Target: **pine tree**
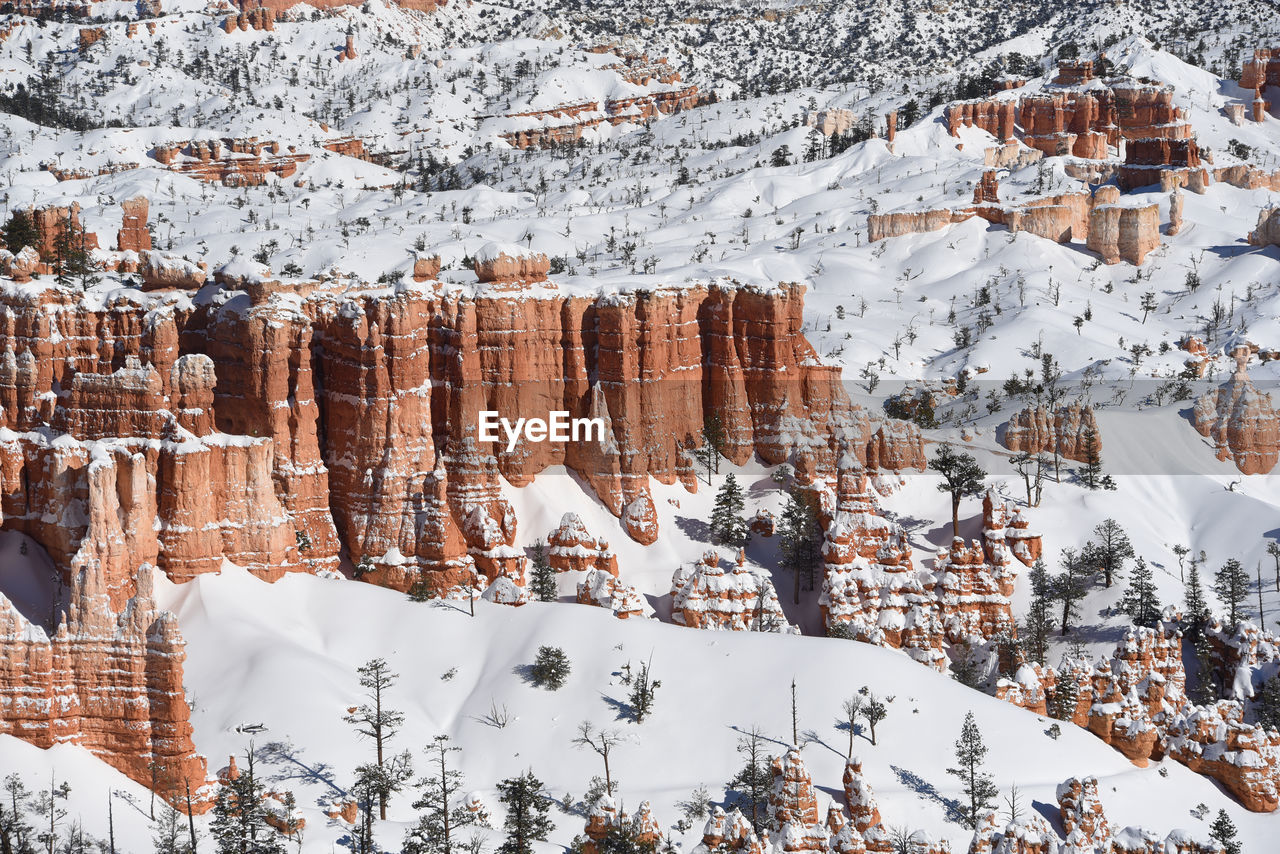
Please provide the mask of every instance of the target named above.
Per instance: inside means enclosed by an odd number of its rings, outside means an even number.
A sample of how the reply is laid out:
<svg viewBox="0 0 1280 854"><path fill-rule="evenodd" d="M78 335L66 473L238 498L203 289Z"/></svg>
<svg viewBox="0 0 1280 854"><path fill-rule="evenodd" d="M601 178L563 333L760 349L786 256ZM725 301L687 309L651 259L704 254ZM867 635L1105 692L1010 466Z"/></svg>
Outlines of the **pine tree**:
<svg viewBox="0 0 1280 854"><path fill-rule="evenodd" d="M571 670L569 658L562 649L545 645L540 647L535 657L531 670L532 679L537 685L548 688L554 691L562 687Z"/></svg>
<svg viewBox="0 0 1280 854"><path fill-rule="evenodd" d="M1083 561L1074 549L1062 549L1062 558L1063 572L1056 576L1053 582L1054 597L1062 606L1061 634L1066 635L1069 631L1071 619L1079 615L1078 608L1087 591L1087 579Z"/></svg>
<svg viewBox="0 0 1280 854"><path fill-rule="evenodd" d="M1243 606L1249 594L1250 580L1247 573L1237 559L1232 558L1215 574L1214 591L1228 611L1228 626L1233 629L1244 616Z"/></svg>
<svg viewBox="0 0 1280 854"><path fill-rule="evenodd" d="M802 576L808 575L812 588L812 577L820 558L821 533L811 495L798 489L792 489L788 495L787 503L780 518L778 529L780 558L781 565L792 572L794 581L793 600L796 605L800 603L800 584Z"/></svg>
<svg viewBox="0 0 1280 854"><path fill-rule="evenodd" d="M411 806L420 812L417 824L406 832L402 849L405 854L451 854L457 846L452 835L461 828L479 822L483 818L455 801L464 784L463 774L449 765L450 754L460 752L460 748L451 745L448 735L439 735L424 749L428 756L428 774L416 784L421 796Z"/></svg>
<svg viewBox="0 0 1280 854"><path fill-rule="evenodd" d="M960 808L966 825L972 828L976 827L978 818L982 811L992 808L998 792L991 775L982 770L982 764L988 750L983 741L974 716L970 710L966 715L960 736L955 745L957 767L946 769L948 773L962 780L962 792L969 800L969 806Z"/></svg>
<svg viewBox="0 0 1280 854"><path fill-rule="evenodd" d="M1078 700L1078 685L1071 671L1063 666L1056 682L1048 711L1053 718L1064 721L1072 719Z"/></svg>
<svg viewBox="0 0 1280 854"><path fill-rule="evenodd" d="M531 591L539 601L548 602L557 601L558 593L556 581L556 573L549 563L546 552L546 548L542 540L538 540L533 547L531 578Z"/></svg>
<svg viewBox="0 0 1280 854"><path fill-rule="evenodd" d="M633 680L629 697L634 719L637 724L642 723L644 718L651 712L655 698L656 691L661 685L661 681L652 679L650 671L650 664L646 662L641 664Z"/></svg>
<svg viewBox="0 0 1280 854"><path fill-rule="evenodd" d="M867 721L871 742L873 746L877 744L876 733L876 726L887 717L887 708L884 703L877 698L875 694L871 693L862 709L863 718Z"/></svg>
<svg viewBox="0 0 1280 854"><path fill-rule="evenodd" d="M161 803L159 815L156 820L153 841L155 854L193 854L187 834L185 817L165 801Z"/></svg>
<svg viewBox="0 0 1280 854"><path fill-rule="evenodd" d="M1280 674L1266 681L1256 696L1255 709L1256 718L1259 723L1267 728L1280 730Z"/></svg>
<svg viewBox="0 0 1280 854"><path fill-rule="evenodd" d="M497 854L534 854L533 841L545 842L548 834L555 828L548 816L550 800L543 791L543 785L533 774L531 770L523 775L505 779L497 784L500 802L507 808L504 822L505 840L497 850Z"/></svg>
<svg viewBox="0 0 1280 854"><path fill-rule="evenodd" d="M978 464L975 458L964 452L957 453L948 445L940 445L937 456L928 463L929 468L940 473L944 481L937 485L937 491L950 493L952 504L953 536L959 536L958 525L958 516L961 499L965 496L977 495L981 492L987 474Z"/></svg>
<svg viewBox="0 0 1280 854"><path fill-rule="evenodd" d="M1185 607L1184 619L1187 625L1188 638L1194 642L1199 638L1209 615L1196 563L1193 561L1190 568L1190 577L1185 589L1184 599Z"/></svg>
<svg viewBox="0 0 1280 854"><path fill-rule="evenodd" d="M383 769L385 748L406 720L404 714L385 707L383 694L399 679L398 674L392 672L384 659L376 658L358 668L359 684L367 690L366 697L371 702L363 703L352 713L343 719L354 726L359 734L374 741L377 767ZM398 778L401 785L408 780L401 774L382 774L373 784L379 792L379 818L385 821L387 801L394 789L392 785Z"/></svg>
<svg viewBox="0 0 1280 854"><path fill-rule="evenodd" d="M25 246L37 247L40 239L39 233L29 212L25 210L15 210L5 224L3 230L3 239L5 248L16 256Z"/></svg>
<svg viewBox="0 0 1280 854"><path fill-rule="evenodd" d="M1138 557L1129 584L1122 599L1121 608L1138 626L1153 627L1159 621L1162 611L1152 569L1145 562L1144 558Z"/></svg>
<svg viewBox="0 0 1280 854"><path fill-rule="evenodd" d="M10 774L4 779L3 790L0 794L0 850L17 854L31 854L34 850L32 846L33 830L25 815L30 808L31 795L22 781L16 774Z"/></svg>
<svg viewBox="0 0 1280 854"><path fill-rule="evenodd" d="M1026 652L1031 661L1042 665L1046 663L1049 637L1054 625L1052 583L1042 559L1037 558L1029 574L1032 594L1032 598L1025 625Z"/></svg>
<svg viewBox="0 0 1280 854"><path fill-rule="evenodd" d="M214 818L210 826L218 854L284 854L285 849L277 833L267 822L263 787L256 777L254 770L254 752L251 746L246 755L246 765L236 778L220 785L213 809Z"/></svg>
<svg viewBox="0 0 1280 854"><path fill-rule="evenodd" d="M710 522L710 529L713 540L718 544L734 547L744 547L749 540L750 532L747 522L744 518L745 502L742 490L733 474L730 472L716 496Z"/></svg>
<svg viewBox="0 0 1280 854"><path fill-rule="evenodd" d="M733 800L744 813L758 834L763 830L768 798L772 785L772 776L769 757L765 753L765 737L758 727L753 726L750 730L739 738L736 751L745 757L745 764L726 786Z"/></svg>
<svg viewBox="0 0 1280 854"><path fill-rule="evenodd" d="M725 434L720 417L716 414L709 414L704 419L701 444L692 451L693 458L706 469L706 481L710 484L713 472L718 474L720 457L725 443Z"/></svg>
<svg viewBox="0 0 1280 854"><path fill-rule="evenodd" d="M1209 836L1223 845L1225 854L1241 854L1242 850L1241 843L1236 839L1237 830L1229 815L1224 809L1220 809L1210 828Z"/></svg>
<svg viewBox="0 0 1280 854"><path fill-rule="evenodd" d="M1085 459L1083 468L1081 472L1081 478L1086 488L1093 490L1103 486L1103 478L1102 463L1096 431L1091 427L1086 427L1083 434L1083 439Z"/></svg>
<svg viewBox="0 0 1280 854"><path fill-rule="evenodd" d="M1081 557L1085 563L1102 572L1105 587L1110 588L1117 577L1121 574L1125 561L1134 557L1135 552L1125 532L1115 520L1108 518L1095 527L1094 531L1097 541L1088 543Z"/></svg>

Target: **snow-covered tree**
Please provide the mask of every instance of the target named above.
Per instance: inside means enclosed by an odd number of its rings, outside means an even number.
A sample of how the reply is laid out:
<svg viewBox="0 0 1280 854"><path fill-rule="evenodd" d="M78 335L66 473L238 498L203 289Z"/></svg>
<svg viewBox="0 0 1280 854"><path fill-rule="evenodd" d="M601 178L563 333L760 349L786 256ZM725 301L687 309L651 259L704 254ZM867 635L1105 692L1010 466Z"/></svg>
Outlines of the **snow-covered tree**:
<svg viewBox="0 0 1280 854"><path fill-rule="evenodd" d="M369 702L363 703L353 712L345 716L344 720L354 726L360 735L374 741L376 755L376 765L381 769L385 763L385 748L404 723L405 717L401 712L385 707L384 694L399 678L383 658L375 658L358 668L360 686L366 689L366 697ZM387 801L393 790L386 785L394 775L381 775L376 782L380 819L385 820Z"/></svg>
<svg viewBox="0 0 1280 854"><path fill-rule="evenodd" d="M782 566L793 573L793 599L796 605L800 603L800 583L802 576L808 576L812 587L812 578L821 556L820 550L822 537L811 495L794 488L789 494L786 505L780 518L778 528L780 559Z"/></svg>
<svg viewBox="0 0 1280 854"><path fill-rule="evenodd" d="M533 546L532 564L530 586L532 594L541 602L551 602L556 601L558 594L555 571L548 561L545 544L539 539Z"/></svg>
<svg viewBox="0 0 1280 854"><path fill-rule="evenodd" d="M1241 843L1236 839L1237 830L1229 815L1224 809L1220 809L1215 819L1211 825L1209 834L1211 838L1222 844L1225 854L1241 854L1242 848Z"/></svg>
<svg viewBox="0 0 1280 854"><path fill-rule="evenodd" d="M215 840L217 854L284 854L285 848L277 832L267 822L267 811L264 802L264 788L255 775L254 752L252 747L247 751L245 766L236 777L220 784L215 801L210 831Z"/></svg>
<svg viewBox="0 0 1280 854"><path fill-rule="evenodd" d="M1150 627L1154 626L1161 616L1161 607L1152 569L1146 563L1142 557L1138 557L1134 567L1130 581L1122 599L1121 608L1133 621L1136 625Z"/></svg>
<svg viewBox="0 0 1280 854"><path fill-rule="evenodd" d="M566 653L561 648L544 645L539 648L531 669L531 675L534 682L539 685L553 690L557 690L562 687L571 670L570 662Z"/></svg>
<svg viewBox="0 0 1280 854"><path fill-rule="evenodd" d="M419 813L417 824L406 832L403 845L403 854L451 854L458 845L454 840L454 833L463 827L477 823L481 817L458 802L458 795L464 784L462 773L450 765L450 754L460 752L460 748L451 745L449 735L437 735L425 749L428 758L426 775L416 783L420 796L412 805Z"/></svg>
<svg viewBox="0 0 1280 854"><path fill-rule="evenodd" d="M744 765L726 785L730 798L743 812L758 834L764 829L764 818L767 813L768 794L772 785L771 758L766 754L764 733L757 726L753 726L739 738L736 749L745 759Z"/></svg>
<svg viewBox="0 0 1280 854"><path fill-rule="evenodd" d="M1190 569L1190 576L1185 589L1184 598L1184 621L1187 626L1188 637L1193 641L1199 638L1209 614L1197 565L1193 560Z"/></svg>
<svg viewBox="0 0 1280 854"><path fill-rule="evenodd" d="M956 453L949 445L944 444L939 447L938 455L928 462L929 469L936 471L942 476L943 480L937 487L938 491L950 493L952 505L952 530L954 536L958 536L958 517L960 503L963 497L980 494L987 474L972 456L963 452Z"/></svg>
<svg viewBox="0 0 1280 854"><path fill-rule="evenodd" d="M1108 518L1096 526L1094 530L1095 541L1091 541L1082 551L1081 559L1093 571L1101 572L1105 586L1110 588L1118 576L1122 573L1125 561L1133 558L1135 553L1126 533L1116 520Z"/></svg>
<svg viewBox="0 0 1280 854"><path fill-rule="evenodd" d="M497 854L534 854L534 842L545 842L549 833L554 829L554 824L548 816L550 800L544 796L543 785L530 770L519 776L505 779L497 784L500 802L504 805L506 813L503 825L506 837L497 850Z"/></svg>
<svg viewBox="0 0 1280 854"><path fill-rule="evenodd" d="M640 665L632 682L629 699L634 719L637 724L642 723L645 717L651 712L655 699L657 689L661 686L661 681L652 678L649 663L645 662Z"/></svg>
<svg viewBox="0 0 1280 854"><path fill-rule="evenodd" d="M735 547L744 547L749 539L750 530L744 517L745 503L743 492L736 478L730 473L716 495L710 522L710 529L713 540L718 544Z"/></svg>
<svg viewBox="0 0 1280 854"><path fill-rule="evenodd" d="M1231 558L1215 573L1214 592L1227 610L1227 620L1229 628L1234 628L1244 616L1243 606L1250 592L1250 578L1238 559Z"/></svg>
<svg viewBox="0 0 1280 854"><path fill-rule="evenodd" d="M1062 609L1061 634L1065 635L1069 632L1071 620L1079 614L1078 608L1087 591L1087 577L1084 560L1073 548L1062 549L1061 558L1063 571L1053 579L1054 598L1060 603Z"/></svg>
<svg viewBox="0 0 1280 854"><path fill-rule="evenodd" d="M1042 559L1037 557L1029 574L1032 597L1024 627L1026 653L1031 661L1041 664L1046 664L1049 636L1054 626L1052 582Z"/></svg>
<svg viewBox="0 0 1280 854"><path fill-rule="evenodd" d="M955 744L957 765L953 768L948 768L946 772L960 779L962 783L962 793L968 798L969 804L960 808L965 824L971 828L976 827L979 815L985 810L993 808L998 792L991 775L983 771L983 762L988 751L984 743L972 711L966 714L959 739Z"/></svg>
<svg viewBox="0 0 1280 854"><path fill-rule="evenodd" d="M877 698L874 693L870 693L862 709L862 715L867 722L872 746L876 745L876 726L887 717L887 708L883 702Z"/></svg>

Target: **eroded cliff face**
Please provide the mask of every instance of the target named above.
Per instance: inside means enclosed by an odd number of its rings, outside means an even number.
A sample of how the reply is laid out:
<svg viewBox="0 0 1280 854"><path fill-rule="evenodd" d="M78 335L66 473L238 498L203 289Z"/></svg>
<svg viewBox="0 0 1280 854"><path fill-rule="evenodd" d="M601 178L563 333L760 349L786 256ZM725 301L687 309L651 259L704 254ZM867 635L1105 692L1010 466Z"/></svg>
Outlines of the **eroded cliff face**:
<svg viewBox="0 0 1280 854"><path fill-rule="evenodd" d="M183 684L184 643L173 614L158 610L152 595L152 568L144 563L136 577L137 593L120 609L113 608L101 574L90 569L82 570L72 582L70 602L52 634L31 621L0 593L0 733L14 735L45 749L61 742L81 745L132 779L176 801L190 791L196 812L211 806L205 795L206 760L195 752Z"/></svg>
<svg viewBox="0 0 1280 854"><path fill-rule="evenodd" d="M791 462L805 479L833 471L838 454L849 453L862 464L894 469L924 465L918 434L850 406L834 369L823 366L801 334L802 296L798 285L766 289L719 285L593 297L559 295L554 288L468 291L436 285L350 292L322 282L300 289L244 282L251 294L225 286L197 295L119 290L103 301L52 286L7 286L0 295L0 425L6 450L1 470L3 525L37 538L67 575L98 567L115 608L135 592L134 570L148 562L179 582L232 561L271 581L290 571L337 571L341 554L368 580L405 590L429 572L438 592L482 586L504 575L522 584L525 558L514 546L518 519L499 491L502 478L519 487L555 464L581 475L637 541L650 542L659 534L648 480L692 482L692 456L708 412L720 415L726 439L721 451L733 461ZM605 440L564 443L487 441L478 430L481 409L514 419L559 411L603 420Z"/></svg>

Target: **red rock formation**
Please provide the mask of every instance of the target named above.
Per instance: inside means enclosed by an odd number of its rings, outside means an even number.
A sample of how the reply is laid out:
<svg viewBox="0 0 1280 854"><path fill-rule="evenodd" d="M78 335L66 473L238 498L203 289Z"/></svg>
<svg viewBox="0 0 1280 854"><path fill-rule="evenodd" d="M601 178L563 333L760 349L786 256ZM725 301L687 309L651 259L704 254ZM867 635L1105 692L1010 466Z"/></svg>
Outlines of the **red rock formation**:
<svg viewBox="0 0 1280 854"><path fill-rule="evenodd" d="M1260 210L1255 228L1248 236L1248 242L1252 245L1259 246L1280 245L1280 207Z"/></svg>
<svg viewBox="0 0 1280 854"><path fill-rule="evenodd" d="M998 824L996 810L987 810L979 819L968 850L970 854L992 854L996 852L1003 854L1052 854L1059 850L1057 836L1052 827L1042 816L1034 813L1017 821L1012 821L1005 825Z"/></svg>
<svg viewBox="0 0 1280 854"><path fill-rule="evenodd" d="M1119 186L1127 192L1139 187L1160 183L1161 171L1175 170L1182 172L1201 169L1201 163L1198 147L1193 139L1183 138L1146 138L1129 140L1126 147L1125 163L1119 174Z"/></svg>
<svg viewBox="0 0 1280 854"><path fill-rule="evenodd" d="M105 37L105 30L101 27L80 28L78 40L78 48L80 55L86 53L92 45L97 43Z"/></svg>
<svg viewBox="0 0 1280 854"><path fill-rule="evenodd" d="M1197 431L1214 442L1219 460L1232 460L1244 474L1265 474L1273 469L1280 454L1280 420L1269 396L1258 391L1249 378L1246 367L1250 354L1249 347L1239 346L1231 353L1236 361L1236 369L1231 379L1197 399L1193 411L1193 423Z"/></svg>
<svg viewBox="0 0 1280 854"><path fill-rule="evenodd" d="M1249 89L1264 89L1271 86L1280 86L1280 49L1274 48L1257 48L1254 52L1253 58L1242 63L1242 73L1239 83L1242 88Z"/></svg>
<svg viewBox="0 0 1280 854"><path fill-rule="evenodd" d="M550 267L549 260L545 254L526 251L517 246L488 243L476 254L474 262L474 270L480 282L505 284L538 282L545 281Z"/></svg>
<svg viewBox="0 0 1280 854"><path fill-rule="evenodd" d="M146 197L139 196L122 202L123 219L121 228L117 235L117 250L139 252L151 249L151 237L147 224L149 204Z"/></svg>
<svg viewBox="0 0 1280 854"><path fill-rule="evenodd" d="M1056 451L1059 456L1080 462L1087 462L1085 435L1091 430L1094 434L1097 451L1101 454L1102 440L1092 408L1078 401L1059 407L1053 416L1051 425L1049 413L1044 406L1026 408L1013 415L1004 427L1000 442L1011 451L1034 454L1043 453L1052 454Z"/></svg>
<svg viewBox="0 0 1280 854"><path fill-rule="evenodd" d="M763 842L756 834L749 820L736 808L730 813L726 814L722 807L717 805L713 808L704 828L701 843L693 849L693 854L708 854L719 851L729 851L735 854L765 854L769 847L767 837Z"/></svg>
<svg viewBox="0 0 1280 854"><path fill-rule="evenodd" d="M988 170L983 173L981 180L975 187L973 201L974 205L991 204L999 203L998 192L998 178L995 170Z"/></svg>
<svg viewBox="0 0 1280 854"><path fill-rule="evenodd" d="M1098 793L1098 781L1096 777L1077 778L1073 777L1058 785L1056 793L1061 821L1070 841L1105 847L1112 834L1111 827L1105 815Z"/></svg>
<svg viewBox="0 0 1280 854"><path fill-rule="evenodd" d="M611 610L620 620L643 615L646 607L644 597L634 588L622 583L616 575L601 569L592 568L588 570L585 578L578 584L576 600L579 604L593 605Z"/></svg>
<svg viewBox="0 0 1280 854"><path fill-rule="evenodd" d="M196 290L205 284L207 274L207 266L202 263L196 264L179 257L144 248L140 253L138 272L144 290L174 289L187 290Z"/></svg>
<svg viewBox="0 0 1280 854"><path fill-rule="evenodd" d="M358 54L355 47L354 36L349 33L346 37L345 45L337 57L339 61L353 60L357 58Z"/></svg>
<svg viewBox="0 0 1280 854"><path fill-rule="evenodd" d="M693 628L798 633L786 620L773 585L766 575L748 569L740 551L736 563L727 569L716 552L709 549L700 561L690 566L680 566L673 575L671 589L673 622Z"/></svg>
<svg viewBox="0 0 1280 854"><path fill-rule="evenodd" d="M19 283L29 282L35 274L39 273L42 265L37 250L31 246L24 246L15 254L7 249L0 251L0 276L8 277Z"/></svg>
<svg viewBox="0 0 1280 854"><path fill-rule="evenodd" d="M1104 263L1111 264L1126 261L1136 266L1142 264L1147 254L1160 246L1158 206L1154 204L1137 207L1102 204L1094 206L1090 213L1088 248L1100 254Z"/></svg>
<svg viewBox="0 0 1280 854"><path fill-rule="evenodd" d="M898 110L895 109L886 114L886 141L891 150L896 137L898 117Z"/></svg>
<svg viewBox="0 0 1280 854"><path fill-rule="evenodd" d="M946 115L949 131L952 136L958 136L959 127L976 127L986 131L1002 142L1011 142L1015 137L1015 127L1018 105L1017 100L978 100L953 103L947 108Z"/></svg>
<svg viewBox="0 0 1280 854"><path fill-rule="evenodd" d="M1094 64L1092 60L1060 60L1057 65L1057 73L1053 83L1062 86L1075 86L1089 81L1094 78L1093 70Z"/></svg>
<svg viewBox="0 0 1280 854"><path fill-rule="evenodd" d="M992 566L1004 566L1009 561L1000 554L1006 550L1026 566L1030 566L1041 556L1043 548L1041 534L1032 530L1020 507L1010 511L1007 503L997 497L992 490L988 490L983 499L983 547L986 559ZM1005 587L1006 582L1002 579L1002 595L1012 595L1012 587ZM1011 575L1006 581L1011 584Z"/></svg>
<svg viewBox="0 0 1280 854"><path fill-rule="evenodd" d="M248 8L237 15L231 15L224 21L223 28L225 32L231 33L237 30L243 30L275 31L276 9L261 7Z"/></svg>
<svg viewBox="0 0 1280 854"><path fill-rule="evenodd" d="M975 541L967 548L960 537L955 537L950 550L940 550L935 559L940 616L947 639L953 644L962 643L975 636L984 640L1003 634L1017 632L1009 598L1012 594L1016 573L1010 566L1010 558L1002 543L989 539L992 562L988 563L984 544Z"/></svg>
<svg viewBox="0 0 1280 854"><path fill-rule="evenodd" d="M590 536L580 517L576 513L568 512L563 515L559 526L547 538L549 564L557 571L589 571L598 569L614 577L618 575L616 556L611 552L607 541Z"/></svg>
<svg viewBox="0 0 1280 854"><path fill-rule="evenodd" d="M828 834L819 814L815 791L800 753L797 749L791 749L783 756L774 758L771 765L773 780L769 795L769 812L773 824L778 833L779 848L784 852L826 852Z"/></svg>
<svg viewBox="0 0 1280 854"><path fill-rule="evenodd" d="M1170 224L1167 232L1170 236L1178 234L1182 230L1183 224L1184 196L1180 190L1176 190L1170 194Z"/></svg>
<svg viewBox="0 0 1280 854"><path fill-rule="evenodd" d="M936 209L924 211L906 211L881 214L871 214L868 218L868 236L871 243L887 238L903 236L909 234L937 231L952 224L972 218L975 213L965 210Z"/></svg>
<svg viewBox="0 0 1280 854"><path fill-rule="evenodd" d="M846 808L851 819L846 827L857 832L863 847L856 849L885 854L894 850L891 840L883 826L876 799L870 784L863 778L861 758L853 757L847 761L842 779Z"/></svg>
<svg viewBox="0 0 1280 854"><path fill-rule="evenodd" d="M513 121L517 129L500 133L501 137L514 147L522 149L533 147L544 148L576 142L582 138L584 129L604 124L647 123L661 116L691 109L704 101L696 85L664 89L626 98L559 105L548 109L527 111L508 114L505 118Z"/></svg>
<svg viewBox="0 0 1280 854"><path fill-rule="evenodd" d="M170 169L210 183L217 182L229 187L256 186L264 183L269 173L286 179L296 173L299 164L308 160L311 155L294 153L291 147L287 153L281 153L281 145L273 141L259 142L256 137L248 137L170 143L156 146L149 154L154 160Z"/></svg>
<svg viewBox="0 0 1280 854"><path fill-rule="evenodd" d="M176 802L188 785L198 799L193 807L202 813L212 805L203 794L206 772L205 758L195 753L183 685L184 644L173 614L157 609L152 593L152 566L144 564L136 570L136 593L118 611L113 607L103 574L91 568L79 572L71 587L70 605L59 617L57 629L50 638L45 627L31 622L0 594L0 733L12 735L44 748L61 743L80 744L141 785L148 786Z"/></svg>
<svg viewBox="0 0 1280 854"><path fill-rule="evenodd" d="M79 203L73 202L68 206L49 206L27 209L39 236L36 248L42 260L52 259L57 253L57 241L69 228L75 233L81 233L82 227L79 216L80 208ZM84 249L89 250L98 248L98 240L96 234L84 231Z"/></svg>
<svg viewBox="0 0 1280 854"><path fill-rule="evenodd" d="M441 258L437 255L426 256L422 254L415 257L412 277L415 282L420 282L437 279L441 268Z"/></svg>
<svg viewBox="0 0 1280 854"><path fill-rule="evenodd" d="M1244 722L1242 706L1236 701L1221 701L1212 706L1193 707L1177 717L1169 725L1166 739L1168 755L1197 772L1212 777L1230 791L1247 809L1257 812L1274 812L1280 804L1280 732Z"/></svg>
<svg viewBox="0 0 1280 854"><path fill-rule="evenodd" d="M844 133L853 127L857 117L851 110L843 109L825 109L811 111L806 109L802 116L804 126L814 128L826 136L830 136Z"/></svg>

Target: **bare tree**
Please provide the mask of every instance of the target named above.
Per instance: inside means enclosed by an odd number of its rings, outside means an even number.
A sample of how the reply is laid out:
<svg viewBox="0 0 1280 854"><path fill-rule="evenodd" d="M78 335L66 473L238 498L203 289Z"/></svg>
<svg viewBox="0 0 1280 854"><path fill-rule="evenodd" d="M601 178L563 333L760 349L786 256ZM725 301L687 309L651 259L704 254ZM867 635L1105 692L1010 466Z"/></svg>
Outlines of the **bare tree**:
<svg viewBox="0 0 1280 854"><path fill-rule="evenodd" d="M862 715L864 699L861 695L854 694L842 703L843 717L842 723L847 725L849 734L846 758L847 761L852 759L853 747L857 721Z"/></svg>
<svg viewBox="0 0 1280 854"><path fill-rule="evenodd" d="M606 792L612 797L613 787L609 762L610 753L615 746L622 742L622 737L616 730L608 729L596 730L590 722L585 720L580 723L578 730L578 736L573 740L573 744L578 747L589 747L601 757L604 765Z"/></svg>

